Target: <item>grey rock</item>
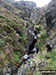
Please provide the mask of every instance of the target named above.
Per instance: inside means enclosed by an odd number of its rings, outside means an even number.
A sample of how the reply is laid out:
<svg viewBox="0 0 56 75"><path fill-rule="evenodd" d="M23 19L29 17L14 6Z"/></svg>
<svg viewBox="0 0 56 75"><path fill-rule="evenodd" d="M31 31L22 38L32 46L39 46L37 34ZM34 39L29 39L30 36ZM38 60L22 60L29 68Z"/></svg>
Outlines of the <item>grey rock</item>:
<svg viewBox="0 0 56 75"><path fill-rule="evenodd" d="M21 1L19 2L15 2L13 5L22 10L27 14L24 15L28 15L29 18L34 7L36 7L36 3L35 3L31 1Z"/></svg>
<svg viewBox="0 0 56 75"><path fill-rule="evenodd" d="M55 35L51 37L53 38L50 38L47 42L48 45L49 43L49 46L53 49L55 46L56 48L55 44L56 46L56 0L52 0L49 4L47 8L45 16L46 20L46 22L48 29L48 33L52 28L52 30L55 34ZM50 32L49 35L51 34Z"/></svg>
<svg viewBox="0 0 56 75"><path fill-rule="evenodd" d="M26 53L23 57L24 60L25 58L25 60L29 57Z"/></svg>
<svg viewBox="0 0 56 75"><path fill-rule="evenodd" d="M23 65L18 69L18 71L17 75L23 75L32 74L30 73L34 74L36 65L35 64L32 60L29 64Z"/></svg>
<svg viewBox="0 0 56 75"><path fill-rule="evenodd" d="M2 35L6 36L8 34L6 33L8 32L4 31L3 30Z"/></svg>
<svg viewBox="0 0 56 75"><path fill-rule="evenodd" d="M40 8L35 7L32 12L30 18L35 25L38 21L39 21L43 14L44 15L45 14L43 10Z"/></svg>

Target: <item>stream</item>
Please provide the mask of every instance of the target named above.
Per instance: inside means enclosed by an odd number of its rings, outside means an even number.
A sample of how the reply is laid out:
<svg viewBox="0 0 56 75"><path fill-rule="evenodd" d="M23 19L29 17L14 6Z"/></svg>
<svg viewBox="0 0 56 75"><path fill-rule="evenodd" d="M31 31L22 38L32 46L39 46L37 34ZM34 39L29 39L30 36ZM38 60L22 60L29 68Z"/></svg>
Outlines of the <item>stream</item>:
<svg viewBox="0 0 56 75"><path fill-rule="evenodd" d="M29 31L33 37L33 41L31 42L30 42L29 46L26 47L28 47L24 56L23 56L22 60L17 69L18 70L22 65L26 64L27 60L28 62L29 60L34 58L33 54L36 53L38 53L39 50L35 48L36 46L36 44L38 36L38 32L35 30L32 32L30 29Z"/></svg>
<svg viewBox="0 0 56 75"><path fill-rule="evenodd" d="M4 70L6 72L6 74L3 75L26 75L25 72L26 69L31 66L32 67L32 65L28 64L27 66L24 66L25 65L27 64L27 62L30 62L31 60L33 60L34 56L35 53L38 53L39 50L35 48L36 47L36 42L37 42L38 34L40 34L35 30L34 31L29 30L30 33L33 36L33 40L29 43L29 45L27 46L26 52L25 52L25 55L22 57L21 63L18 66L17 68L13 67L13 68L7 68ZM33 62L31 62L31 64L34 63L34 61ZM35 64L33 64L35 69ZM24 68L21 67L24 66ZM6 69L7 69L7 72L6 72ZM19 72L21 72L19 73ZM33 68L32 68L33 69ZM25 69L25 70L24 70ZM19 72L18 72L19 71ZM2 75L2 74L1 75Z"/></svg>
<svg viewBox="0 0 56 75"><path fill-rule="evenodd" d="M30 31L32 34L34 38L33 40L29 45L24 56L23 57L21 62L19 66L18 65L18 69L22 64L23 63L27 60L31 58L30 54L31 55L33 53L38 52L38 49L35 48L37 40L37 34L38 36L37 31L32 32Z"/></svg>

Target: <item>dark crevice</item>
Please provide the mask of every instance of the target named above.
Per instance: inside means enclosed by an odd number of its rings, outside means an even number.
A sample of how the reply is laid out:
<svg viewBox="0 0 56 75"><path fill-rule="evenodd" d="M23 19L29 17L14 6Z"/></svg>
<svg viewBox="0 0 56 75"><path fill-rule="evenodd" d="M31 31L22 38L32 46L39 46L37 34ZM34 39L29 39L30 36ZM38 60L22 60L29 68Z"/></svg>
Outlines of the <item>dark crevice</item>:
<svg viewBox="0 0 56 75"><path fill-rule="evenodd" d="M28 52L31 52L33 49L35 45L35 44L37 41L35 38L30 44L28 50Z"/></svg>
<svg viewBox="0 0 56 75"><path fill-rule="evenodd" d="M47 48L47 52L51 52L52 51L52 47L49 47L51 46L47 44L46 46Z"/></svg>
<svg viewBox="0 0 56 75"><path fill-rule="evenodd" d="M23 58L21 62L16 69L16 72L18 72L18 67L19 69L21 65L24 64L25 64L26 61L34 57L30 56L32 54L36 52L37 54L39 51L38 47L36 50L35 46L37 41L37 34L40 34L36 31L32 32L34 33L33 37L34 37L33 41L29 44L25 54L29 56L27 58ZM11 75L12 75L12 74L11 73Z"/></svg>
<svg viewBox="0 0 56 75"><path fill-rule="evenodd" d="M26 51L29 53L27 54L29 54L33 53L38 52L36 48L35 47L37 40L37 36L38 32L36 31L32 32L34 33L33 38L34 36L32 43L31 41Z"/></svg>

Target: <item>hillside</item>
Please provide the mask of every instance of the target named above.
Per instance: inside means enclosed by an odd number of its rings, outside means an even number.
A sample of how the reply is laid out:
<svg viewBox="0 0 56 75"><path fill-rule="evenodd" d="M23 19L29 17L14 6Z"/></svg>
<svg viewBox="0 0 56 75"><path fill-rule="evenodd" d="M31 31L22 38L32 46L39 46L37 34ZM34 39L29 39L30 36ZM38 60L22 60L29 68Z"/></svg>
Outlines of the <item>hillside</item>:
<svg viewBox="0 0 56 75"><path fill-rule="evenodd" d="M54 0L51 1L48 5L43 7L44 8L38 8L34 2L30 1L23 1L17 2L13 0L0 0L0 74L3 75L8 75L6 74L11 75L41 75L39 71L40 70L56 70L56 1ZM17 71L19 72L16 72Z"/></svg>
<svg viewBox="0 0 56 75"><path fill-rule="evenodd" d="M21 11L23 10L18 9L14 6L12 6L14 5L9 2L8 4L7 0L3 1L4 0L0 0L0 54L1 58L0 56L1 63L0 61L0 67L4 65L7 66L9 66L7 65L11 63L12 66L12 64L15 65L18 63L19 65L20 59L20 58L23 54L24 56L25 48L25 42L26 38L25 37L25 33L26 27L28 23L31 25L32 25L30 19L29 20L27 16L26 18L28 19L24 20L21 16L24 16L24 13L26 13Z"/></svg>

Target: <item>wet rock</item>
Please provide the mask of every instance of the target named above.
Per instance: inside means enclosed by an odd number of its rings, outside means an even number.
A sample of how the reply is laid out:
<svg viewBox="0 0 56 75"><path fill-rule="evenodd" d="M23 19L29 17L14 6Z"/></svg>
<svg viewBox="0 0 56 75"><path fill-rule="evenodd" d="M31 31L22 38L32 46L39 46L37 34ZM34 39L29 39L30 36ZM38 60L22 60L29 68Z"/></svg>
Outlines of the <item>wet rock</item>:
<svg viewBox="0 0 56 75"><path fill-rule="evenodd" d="M29 29L27 31L27 40L26 47L28 54L31 53L37 52L36 48L35 50L35 45L37 41L38 33L38 31L34 30L34 28L29 27Z"/></svg>
<svg viewBox="0 0 56 75"><path fill-rule="evenodd" d="M33 75L31 74L35 75L34 74L36 67L35 63L32 61L30 63L25 65L18 69L18 74L16 75Z"/></svg>
<svg viewBox="0 0 56 75"><path fill-rule="evenodd" d="M30 57L26 54L23 56L23 60L29 59L27 58Z"/></svg>
<svg viewBox="0 0 56 75"><path fill-rule="evenodd" d="M36 47L35 49L34 47L33 52L37 52Z"/></svg>

